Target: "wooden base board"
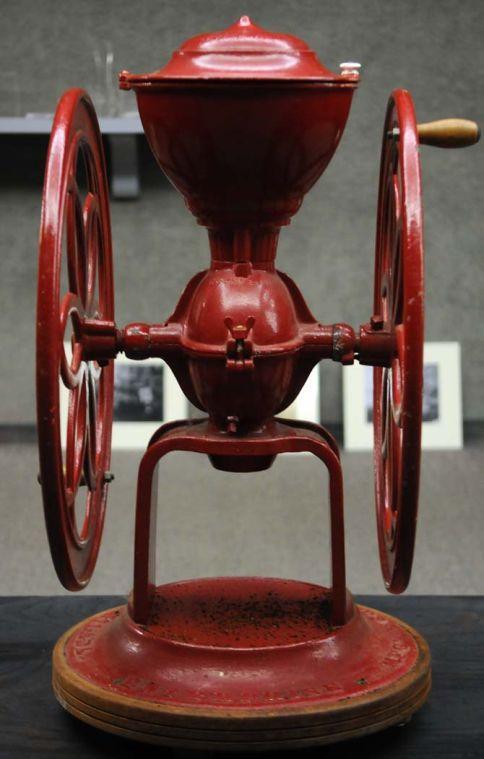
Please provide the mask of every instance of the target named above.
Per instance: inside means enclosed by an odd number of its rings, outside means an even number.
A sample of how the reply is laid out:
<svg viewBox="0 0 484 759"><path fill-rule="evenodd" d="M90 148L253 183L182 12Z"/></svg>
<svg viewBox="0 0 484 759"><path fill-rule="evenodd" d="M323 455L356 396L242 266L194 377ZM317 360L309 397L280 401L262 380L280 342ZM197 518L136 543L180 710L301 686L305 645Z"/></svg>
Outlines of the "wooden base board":
<svg viewBox="0 0 484 759"><path fill-rule="evenodd" d="M397 703L394 709L378 711L368 710L358 719L341 720L334 724L330 723L306 729L272 730L259 730L259 735L252 733L235 732L224 730L191 730L187 727L179 729L156 723L142 722L93 708L77 699L54 683L54 691L59 702L67 711L80 720L98 729L144 743L199 750L246 752L251 751L288 750L295 748L325 745L368 735L398 724L405 725L414 713L426 702L430 689L430 677L421 692L415 692L407 703Z"/></svg>

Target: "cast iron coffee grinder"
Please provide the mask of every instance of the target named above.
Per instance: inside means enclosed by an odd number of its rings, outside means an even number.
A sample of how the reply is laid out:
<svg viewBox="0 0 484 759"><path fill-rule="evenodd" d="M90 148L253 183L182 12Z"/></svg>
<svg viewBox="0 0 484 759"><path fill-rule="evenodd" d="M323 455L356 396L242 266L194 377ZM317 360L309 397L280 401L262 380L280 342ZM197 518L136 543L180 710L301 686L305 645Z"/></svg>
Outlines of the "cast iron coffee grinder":
<svg viewBox="0 0 484 759"><path fill-rule="evenodd" d="M164 322L130 324L122 328L115 324L108 190L101 138L92 102L82 89L67 90L58 104L49 147L42 208L37 327L37 373L40 476L52 556L60 580L70 591L85 588L93 572L101 539L108 490L113 394L113 360L120 351L135 360L158 356L169 364L188 399L207 415L160 426L141 460L137 487L134 586L127 605L95 615L68 631L56 645L53 663L53 686L60 703L76 717L101 729L150 742L195 748L256 750L322 744L378 730L407 720L425 701L431 684L428 646L417 632L391 616L354 604L345 582L342 472L336 442L322 426L276 418L297 396L315 364L324 358L350 365L355 360L374 367L375 491L380 556L386 588L400 594L409 582L416 528L421 426L424 281L419 143L455 148L475 143L480 135L475 123L458 120L418 125L410 93L397 89L390 98L384 125L378 210L373 309L368 322L355 331L345 323L321 324L313 317L293 279L274 268L278 236L329 163L342 135L359 78L358 64L343 64L338 75L325 68L306 44L295 37L267 32L243 17L226 31L199 36L185 42L163 69L150 74L120 73L120 87L134 90L147 139L158 162L200 224L208 228L211 258L209 268L196 274L187 285L173 314ZM307 451L319 458L329 471L332 586L328 588L302 582L254 577L199 579L157 586L155 575L155 523L157 511L157 463L172 450L206 454L215 468L240 474L268 469L278 454ZM61 444L60 383L70 391L64 450ZM82 165L88 189L83 193L76 177ZM85 501L84 519L76 520L75 503ZM72 356L66 356L64 341L71 332Z"/></svg>

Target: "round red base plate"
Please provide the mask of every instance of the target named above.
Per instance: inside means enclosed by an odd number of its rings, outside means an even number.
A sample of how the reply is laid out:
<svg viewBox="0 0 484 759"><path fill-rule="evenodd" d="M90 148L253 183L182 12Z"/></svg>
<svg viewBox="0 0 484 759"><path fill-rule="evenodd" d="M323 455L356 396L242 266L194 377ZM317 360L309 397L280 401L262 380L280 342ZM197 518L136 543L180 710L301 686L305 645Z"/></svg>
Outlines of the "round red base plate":
<svg viewBox="0 0 484 759"><path fill-rule="evenodd" d="M135 625L124 606L92 616L67 632L55 645L53 665L53 685L60 703L75 716L102 729L147 742L194 748L246 751L322 744L372 732L408 719L425 701L430 687L430 660L427 644L414 630L396 619L374 610L356 605L352 618L342 627L333 629L330 623L330 593L326 588L295 581L261 578L209 578L159 586L148 625Z"/></svg>

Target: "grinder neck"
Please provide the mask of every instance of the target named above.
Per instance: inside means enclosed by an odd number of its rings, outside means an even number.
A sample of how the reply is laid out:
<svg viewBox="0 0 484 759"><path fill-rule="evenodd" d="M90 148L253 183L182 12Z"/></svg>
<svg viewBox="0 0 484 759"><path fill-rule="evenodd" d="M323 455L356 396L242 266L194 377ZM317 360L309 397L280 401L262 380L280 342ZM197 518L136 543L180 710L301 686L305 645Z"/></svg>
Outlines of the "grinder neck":
<svg viewBox="0 0 484 759"><path fill-rule="evenodd" d="M252 268L274 271L275 267L274 261L276 256L280 227L276 226L257 225L248 227L217 227L208 229L211 257L211 269L233 267L239 275Z"/></svg>

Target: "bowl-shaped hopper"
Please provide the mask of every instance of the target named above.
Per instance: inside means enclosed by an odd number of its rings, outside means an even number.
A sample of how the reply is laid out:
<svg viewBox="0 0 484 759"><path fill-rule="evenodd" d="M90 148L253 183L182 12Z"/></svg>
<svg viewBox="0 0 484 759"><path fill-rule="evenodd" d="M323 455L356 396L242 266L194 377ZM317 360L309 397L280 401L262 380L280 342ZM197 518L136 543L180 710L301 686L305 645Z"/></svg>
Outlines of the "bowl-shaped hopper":
<svg viewBox="0 0 484 759"><path fill-rule="evenodd" d="M321 65L307 45L295 37L270 33L252 24L248 17L242 17L239 22L223 32L195 37L183 44L165 67L151 74L137 75L121 72L120 87L135 90L140 114L148 141L161 168L184 197L188 206L200 222L208 227L287 224L300 205L304 195L317 180L328 164L343 133L359 74L349 71L337 76Z"/></svg>

